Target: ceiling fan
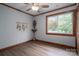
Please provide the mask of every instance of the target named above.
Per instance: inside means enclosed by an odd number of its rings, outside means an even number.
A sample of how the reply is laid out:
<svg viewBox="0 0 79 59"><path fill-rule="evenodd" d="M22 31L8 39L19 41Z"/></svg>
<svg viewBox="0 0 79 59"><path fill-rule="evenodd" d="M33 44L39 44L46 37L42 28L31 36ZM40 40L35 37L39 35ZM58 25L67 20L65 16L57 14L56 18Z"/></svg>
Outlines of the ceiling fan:
<svg viewBox="0 0 79 59"><path fill-rule="evenodd" d="M35 3L29 4L31 3L25 3L23 4L30 5L32 6L25 11L29 11L31 10L35 11L40 12L40 9L43 8L49 8L49 5L47 4Z"/></svg>

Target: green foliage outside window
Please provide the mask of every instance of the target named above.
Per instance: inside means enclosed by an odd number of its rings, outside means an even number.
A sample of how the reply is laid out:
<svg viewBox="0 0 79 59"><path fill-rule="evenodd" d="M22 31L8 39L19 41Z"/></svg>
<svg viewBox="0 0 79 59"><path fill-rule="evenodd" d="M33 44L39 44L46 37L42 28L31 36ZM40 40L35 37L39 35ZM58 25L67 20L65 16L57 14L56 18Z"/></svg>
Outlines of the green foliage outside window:
<svg viewBox="0 0 79 59"><path fill-rule="evenodd" d="M73 15L72 11L71 13L65 13L60 15L52 16L48 17L48 32L59 33L63 33L72 34L73 29L71 28L73 27L72 20L72 15L73 17L72 13Z"/></svg>

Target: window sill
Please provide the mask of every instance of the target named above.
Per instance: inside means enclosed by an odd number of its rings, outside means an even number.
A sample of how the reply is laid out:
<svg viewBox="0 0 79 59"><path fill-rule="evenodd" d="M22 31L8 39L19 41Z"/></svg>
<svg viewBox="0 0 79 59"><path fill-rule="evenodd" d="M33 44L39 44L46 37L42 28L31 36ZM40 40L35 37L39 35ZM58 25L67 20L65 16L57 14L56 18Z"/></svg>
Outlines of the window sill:
<svg viewBox="0 0 79 59"><path fill-rule="evenodd" d="M66 36L76 36L73 34L66 34L54 33L46 33L46 35L55 35Z"/></svg>

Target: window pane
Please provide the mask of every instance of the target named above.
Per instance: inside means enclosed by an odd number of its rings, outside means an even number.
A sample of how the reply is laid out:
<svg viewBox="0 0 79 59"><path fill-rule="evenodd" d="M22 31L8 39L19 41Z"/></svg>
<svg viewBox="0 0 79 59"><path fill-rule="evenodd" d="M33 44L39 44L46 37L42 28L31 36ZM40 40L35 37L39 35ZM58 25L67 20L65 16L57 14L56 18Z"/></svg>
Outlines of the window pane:
<svg viewBox="0 0 79 59"><path fill-rule="evenodd" d="M54 31L52 32L56 31L57 26L58 28L57 23L58 25L57 19L58 21L57 16L53 16L55 17L49 17L48 24L48 31L50 32Z"/></svg>
<svg viewBox="0 0 79 59"><path fill-rule="evenodd" d="M59 15L53 16L48 17L48 33L58 33L71 34L73 33L73 28L72 30L73 26L72 21L72 15L73 17L72 13L73 15L72 11L71 13L67 13Z"/></svg>

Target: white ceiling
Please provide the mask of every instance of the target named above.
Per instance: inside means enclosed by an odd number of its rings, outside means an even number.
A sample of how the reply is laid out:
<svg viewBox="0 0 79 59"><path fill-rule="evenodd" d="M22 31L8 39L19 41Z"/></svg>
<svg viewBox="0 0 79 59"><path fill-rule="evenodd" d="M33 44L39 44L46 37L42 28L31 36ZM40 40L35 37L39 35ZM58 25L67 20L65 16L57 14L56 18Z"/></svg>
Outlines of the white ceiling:
<svg viewBox="0 0 79 59"><path fill-rule="evenodd" d="M42 8L40 9L40 13L32 10L28 11L25 11L29 8L31 8L31 4L18 3L7 3L5 4L15 8L19 9L25 12L30 14L35 15L46 12L57 9L63 7L70 5L72 5L72 3L46 3L47 4L49 5L49 8ZM41 3L44 4L45 4L45 3Z"/></svg>

